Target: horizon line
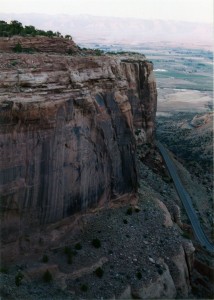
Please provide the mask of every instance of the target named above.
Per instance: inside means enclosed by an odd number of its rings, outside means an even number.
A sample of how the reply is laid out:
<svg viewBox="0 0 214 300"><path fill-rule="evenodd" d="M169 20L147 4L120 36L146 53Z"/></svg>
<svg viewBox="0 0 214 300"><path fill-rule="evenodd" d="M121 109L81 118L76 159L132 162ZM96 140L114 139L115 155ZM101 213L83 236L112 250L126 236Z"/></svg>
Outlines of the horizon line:
<svg viewBox="0 0 214 300"><path fill-rule="evenodd" d="M178 22L187 23L204 24L209 25L213 25L213 19L212 22L198 21L177 20L171 19L163 19L159 18L155 19L150 19L135 17L114 16L99 15L85 14L79 14L59 13L50 13L30 12L23 12L19 13L13 12L0 12L0 15L11 15L9 14L16 15L35 15L54 16L60 16L58 15L65 16L75 17L84 16L98 18L103 18L120 19L127 20L127 19L131 20L150 21L156 21L171 22L180 23Z"/></svg>

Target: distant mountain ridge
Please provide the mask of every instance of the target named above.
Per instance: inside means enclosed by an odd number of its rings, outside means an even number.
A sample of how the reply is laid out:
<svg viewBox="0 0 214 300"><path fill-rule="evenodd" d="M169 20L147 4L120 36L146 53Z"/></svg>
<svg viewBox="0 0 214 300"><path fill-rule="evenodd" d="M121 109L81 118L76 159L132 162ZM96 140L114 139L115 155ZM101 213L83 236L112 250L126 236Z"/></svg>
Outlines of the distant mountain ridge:
<svg viewBox="0 0 214 300"><path fill-rule="evenodd" d="M19 20L25 25L34 25L40 29L47 30L59 31L63 34L70 34L76 43L102 43L107 45L116 43L119 44L136 44L148 42L164 43L167 42L181 44L185 44L188 46L193 46L212 47L213 39L212 24L204 23L195 23L179 21L148 20L129 18L106 17L83 15L78 15L74 16L61 14L57 15L35 14L6 14L0 13L0 19L7 21L12 20Z"/></svg>

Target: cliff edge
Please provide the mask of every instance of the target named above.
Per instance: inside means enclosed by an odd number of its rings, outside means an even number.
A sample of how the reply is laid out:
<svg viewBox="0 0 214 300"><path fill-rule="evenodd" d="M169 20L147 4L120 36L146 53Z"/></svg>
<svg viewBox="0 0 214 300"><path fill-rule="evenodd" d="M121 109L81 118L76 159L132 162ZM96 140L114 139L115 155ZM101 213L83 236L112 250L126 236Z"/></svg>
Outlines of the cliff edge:
<svg viewBox="0 0 214 300"><path fill-rule="evenodd" d="M2 240L4 245L16 241L25 234L30 234L34 228L63 219L73 214L108 202L125 194L135 194L137 189L136 154L136 143L152 143L153 139L157 95L152 63L146 61L143 55L128 56L72 56L46 53L28 54L0 53L0 145L1 161L0 182L2 223Z"/></svg>

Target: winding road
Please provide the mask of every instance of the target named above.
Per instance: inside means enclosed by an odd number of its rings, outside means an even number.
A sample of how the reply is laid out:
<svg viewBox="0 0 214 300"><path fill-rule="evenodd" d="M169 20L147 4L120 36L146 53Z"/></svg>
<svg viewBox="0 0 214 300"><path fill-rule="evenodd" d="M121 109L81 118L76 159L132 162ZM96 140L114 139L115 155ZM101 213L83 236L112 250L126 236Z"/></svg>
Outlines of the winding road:
<svg viewBox="0 0 214 300"><path fill-rule="evenodd" d="M179 177L177 173L176 168L174 164L170 158L165 147L159 142L156 143L156 144L160 151L164 160L175 185L177 192L183 204L190 221L191 222L195 237L204 248L208 251L212 253L214 253L214 244L210 243L210 242L204 233L201 227L200 223L193 207L191 199L189 195L183 186Z"/></svg>

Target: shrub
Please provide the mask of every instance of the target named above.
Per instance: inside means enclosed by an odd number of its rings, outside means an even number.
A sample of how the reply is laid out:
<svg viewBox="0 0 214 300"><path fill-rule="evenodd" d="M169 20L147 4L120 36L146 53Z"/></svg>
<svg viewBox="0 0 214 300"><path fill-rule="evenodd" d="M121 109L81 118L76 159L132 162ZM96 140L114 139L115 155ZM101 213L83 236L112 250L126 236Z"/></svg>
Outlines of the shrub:
<svg viewBox="0 0 214 300"><path fill-rule="evenodd" d="M23 48L22 51L23 52L31 54L35 52L35 49L33 48Z"/></svg>
<svg viewBox="0 0 214 300"><path fill-rule="evenodd" d="M72 253L68 253L70 254L67 254L67 262L68 264L72 264L73 262L73 260Z"/></svg>
<svg viewBox="0 0 214 300"><path fill-rule="evenodd" d="M23 26L20 22L16 20L12 20L10 23L0 20L0 36L6 37L9 36L17 35L24 36L42 36L40 35L44 36L53 37L53 36L62 37L61 33L59 32L54 33L54 32L50 30L48 31L40 30L31 25L27 26ZM67 39L71 39L70 35L67 35L66 37Z"/></svg>
<svg viewBox="0 0 214 300"><path fill-rule="evenodd" d="M68 55L70 55L74 54L74 52L70 47L67 52Z"/></svg>
<svg viewBox="0 0 214 300"><path fill-rule="evenodd" d="M68 255L67 256L67 262L68 264L72 264L73 260L73 257L74 251L72 251L70 247L66 246L64 248L64 254Z"/></svg>
<svg viewBox="0 0 214 300"><path fill-rule="evenodd" d="M96 56L100 56L105 52L99 49L94 49L94 53Z"/></svg>
<svg viewBox="0 0 214 300"><path fill-rule="evenodd" d="M87 292L88 288L88 285L84 284L82 284L80 288L82 290L80 291Z"/></svg>
<svg viewBox="0 0 214 300"><path fill-rule="evenodd" d="M136 135L138 136L140 134L141 130L139 129L138 128L135 132Z"/></svg>
<svg viewBox="0 0 214 300"><path fill-rule="evenodd" d="M15 60L11 62L12 67L13 66L16 66L18 63L19 62Z"/></svg>
<svg viewBox="0 0 214 300"><path fill-rule="evenodd" d="M129 207L126 212L127 215L132 215L132 207Z"/></svg>
<svg viewBox="0 0 214 300"><path fill-rule="evenodd" d="M102 268L98 267L94 272L95 273L97 277L101 278L102 277L104 272Z"/></svg>
<svg viewBox="0 0 214 300"><path fill-rule="evenodd" d="M8 273L8 269L5 267L1 267L0 269L0 273L4 273L7 274Z"/></svg>
<svg viewBox="0 0 214 300"><path fill-rule="evenodd" d="M142 273L140 272L138 272L137 271L136 276L139 280L142 279Z"/></svg>
<svg viewBox="0 0 214 300"><path fill-rule="evenodd" d="M70 247L66 246L64 248L64 252L65 254L69 254L73 252L72 251Z"/></svg>
<svg viewBox="0 0 214 300"><path fill-rule="evenodd" d="M21 53L23 51L22 47L20 43L17 43L13 49L13 51L17 53Z"/></svg>
<svg viewBox="0 0 214 300"><path fill-rule="evenodd" d="M65 35L65 39L69 39L69 40L73 38L69 35Z"/></svg>
<svg viewBox="0 0 214 300"><path fill-rule="evenodd" d="M77 250L81 250L82 249L82 245L80 243L76 243L75 248Z"/></svg>
<svg viewBox="0 0 214 300"><path fill-rule="evenodd" d="M72 255L76 256L74 255L77 255L78 252L76 250L72 250L71 254L72 252Z"/></svg>
<svg viewBox="0 0 214 300"><path fill-rule="evenodd" d="M17 272L19 273L15 276L15 282L16 286L20 286L22 280L24 276L21 272Z"/></svg>
<svg viewBox="0 0 214 300"><path fill-rule="evenodd" d="M99 239L96 238L92 240L92 245L96 248L100 248L101 247L101 243Z"/></svg>
<svg viewBox="0 0 214 300"><path fill-rule="evenodd" d="M182 234L183 237L187 239L190 239L190 234L189 233L184 231Z"/></svg>
<svg viewBox="0 0 214 300"><path fill-rule="evenodd" d="M48 283L49 281L50 283L53 279L52 275L49 270L46 270L46 271L43 276L43 280Z"/></svg>
<svg viewBox="0 0 214 300"><path fill-rule="evenodd" d="M160 268L159 267L158 272L161 276L163 274L163 270Z"/></svg>
<svg viewBox="0 0 214 300"><path fill-rule="evenodd" d="M42 260L43 263L47 263L49 259L47 255L43 255Z"/></svg>

